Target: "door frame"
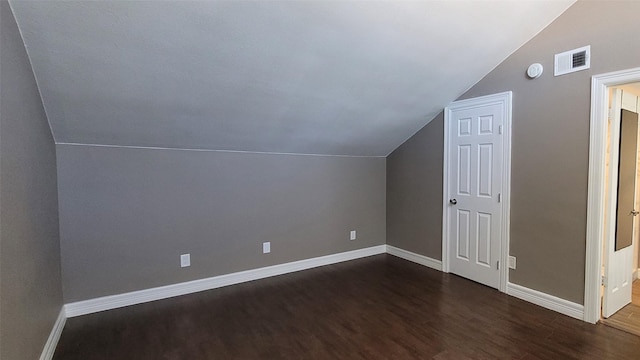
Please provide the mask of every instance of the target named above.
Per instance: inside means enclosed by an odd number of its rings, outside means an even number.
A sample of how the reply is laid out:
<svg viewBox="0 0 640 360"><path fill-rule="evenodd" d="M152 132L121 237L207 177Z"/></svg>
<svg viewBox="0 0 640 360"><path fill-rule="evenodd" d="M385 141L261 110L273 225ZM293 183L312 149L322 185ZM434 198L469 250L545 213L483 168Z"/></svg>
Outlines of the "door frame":
<svg viewBox="0 0 640 360"><path fill-rule="evenodd" d="M500 233L501 233L500 274L500 284L499 291L506 293L508 280L508 263L510 228L510 203L511 181L511 146L512 112L512 91L500 93L452 102L444 111L444 144L443 179L443 199L442 204L443 208L442 249L442 271L448 273L450 269L449 259L450 249L450 240L448 235L449 219L448 214L449 184L448 180L449 162L449 127L452 111L462 109L495 104L503 105L503 144L502 155L503 159L501 199L502 207L501 213L502 217Z"/></svg>
<svg viewBox="0 0 640 360"><path fill-rule="evenodd" d="M584 321L592 323L599 322L601 315L601 275L604 235L606 180L605 162L606 158L607 132L609 88L633 82L640 82L640 67L592 76L591 89L591 103L589 149L588 197L587 208L586 248L585 271Z"/></svg>

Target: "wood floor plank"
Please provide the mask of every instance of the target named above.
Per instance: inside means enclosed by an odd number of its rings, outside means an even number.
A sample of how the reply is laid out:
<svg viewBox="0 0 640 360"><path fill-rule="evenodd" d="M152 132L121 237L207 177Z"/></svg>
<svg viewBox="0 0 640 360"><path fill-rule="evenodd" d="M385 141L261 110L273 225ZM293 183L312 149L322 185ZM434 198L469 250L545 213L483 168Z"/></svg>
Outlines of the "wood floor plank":
<svg viewBox="0 0 640 360"><path fill-rule="evenodd" d="M151 359L453 359L637 359L640 353L639 337L602 325L591 325L539 307L454 275L446 274L388 255L379 255L366 258L184 296L68 319L55 355L54 360Z"/></svg>
<svg viewBox="0 0 640 360"><path fill-rule="evenodd" d="M636 305L632 303L626 306L613 315L607 319L603 319L602 322L606 325L640 336L640 306Z"/></svg>
<svg viewBox="0 0 640 360"><path fill-rule="evenodd" d="M633 282L632 293L632 303L627 305L610 317L606 319L602 319L601 322L606 325L632 334L640 336L640 279Z"/></svg>

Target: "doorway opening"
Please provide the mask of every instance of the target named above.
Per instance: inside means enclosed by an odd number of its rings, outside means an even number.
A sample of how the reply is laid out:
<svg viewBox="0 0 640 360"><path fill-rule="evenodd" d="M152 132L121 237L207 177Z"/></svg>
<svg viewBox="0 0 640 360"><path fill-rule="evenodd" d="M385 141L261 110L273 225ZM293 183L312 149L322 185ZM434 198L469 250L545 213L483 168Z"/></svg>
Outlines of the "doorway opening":
<svg viewBox="0 0 640 360"><path fill-rule="evenodd" d="M633 304L633 283L637 279L638 259L638 218L640 206L638 186L640 182L638 170L639 148L638 144L639 134L638 117L640 101L640 83L630 83L609 88L609 115L608 120L606 169L605 218L603 241L602 320L604 324L629 332L640 335L640 304Z"/></svg>
<svg viewBox="0 0 640 360"><path fill-rule="evenodd" d="M640 84L632 84L640 82L640 68L593 76L592 81L592 98L590 132L588 204L587 215L587 252L585 274L584 320L593 323L600 321L601 317L609 317L632 300L632 287L634 272L637 276L638 235L640 224L636 219L640 206L636 198L640 195L635 189L638 182L638 115L640 103Z"/></svg>

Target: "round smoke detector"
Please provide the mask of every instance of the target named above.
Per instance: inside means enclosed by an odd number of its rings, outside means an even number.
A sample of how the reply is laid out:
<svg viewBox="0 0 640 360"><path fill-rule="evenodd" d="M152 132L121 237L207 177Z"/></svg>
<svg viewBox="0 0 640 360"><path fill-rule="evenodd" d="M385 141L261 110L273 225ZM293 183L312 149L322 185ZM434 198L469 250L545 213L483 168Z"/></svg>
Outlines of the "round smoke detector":
<svg viewBox="0 0 640 360"><path fill-rule="evenodd" d="M530 65L527 70L527 74L529 78L534 79L540 77L543 72L543 66L539 63L535 63L531 65Z"/></svg>

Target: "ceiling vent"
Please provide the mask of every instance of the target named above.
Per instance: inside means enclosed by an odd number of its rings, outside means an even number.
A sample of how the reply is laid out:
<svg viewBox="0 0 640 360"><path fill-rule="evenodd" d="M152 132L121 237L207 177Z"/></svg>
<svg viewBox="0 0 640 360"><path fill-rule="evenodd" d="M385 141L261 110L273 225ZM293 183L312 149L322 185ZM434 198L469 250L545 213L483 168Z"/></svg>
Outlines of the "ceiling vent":
<svg viewBox="0 0 640 360"><path fill-rule="evenodd" d="M557 54L555 56L554 76L562 75L590 68L590 46L583 47Z"/></svg>

